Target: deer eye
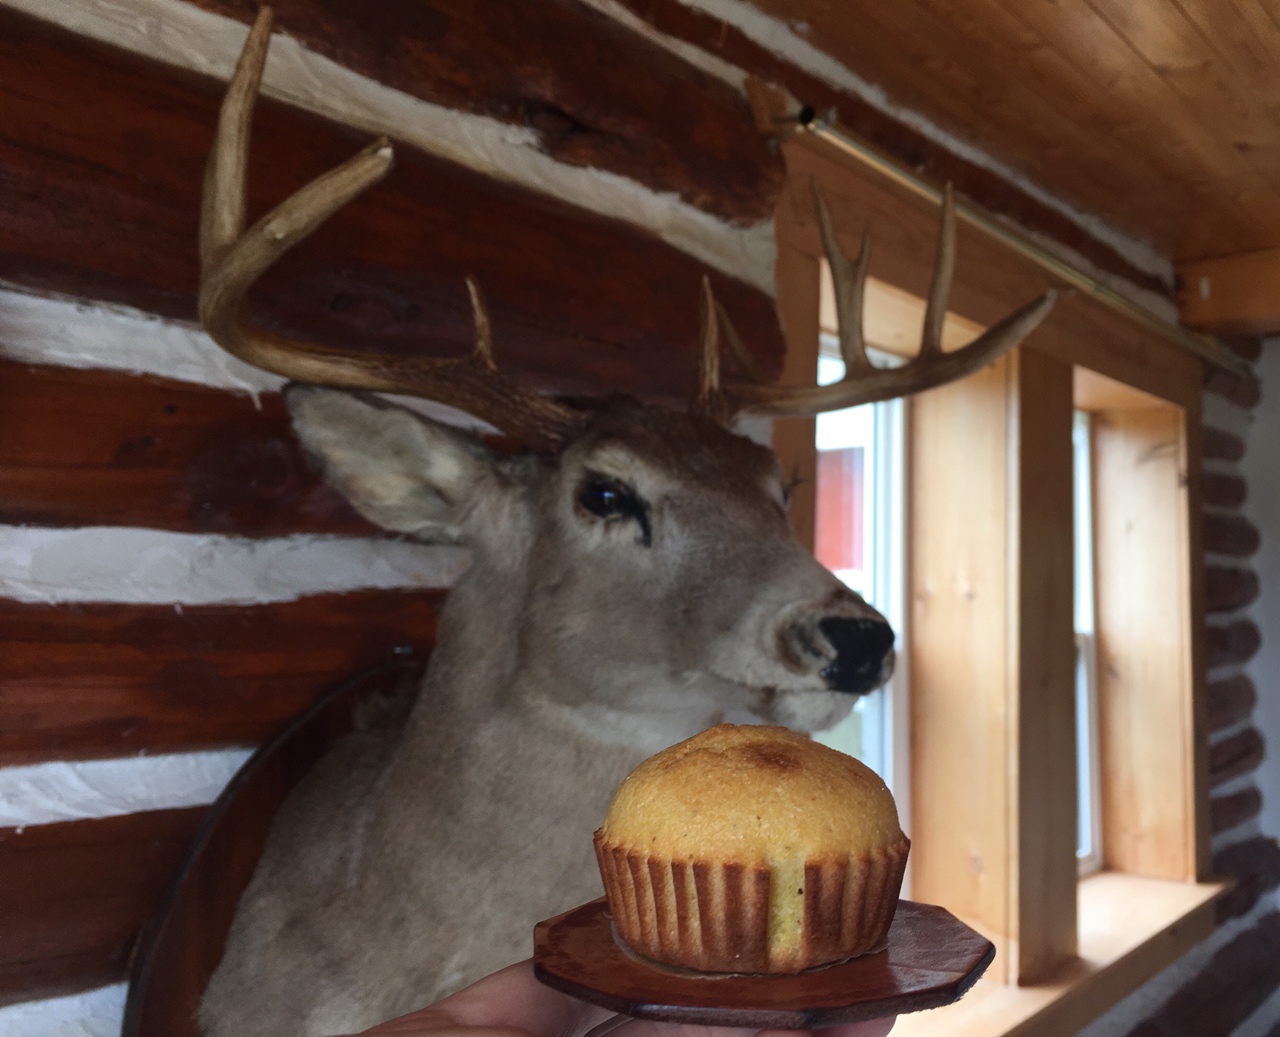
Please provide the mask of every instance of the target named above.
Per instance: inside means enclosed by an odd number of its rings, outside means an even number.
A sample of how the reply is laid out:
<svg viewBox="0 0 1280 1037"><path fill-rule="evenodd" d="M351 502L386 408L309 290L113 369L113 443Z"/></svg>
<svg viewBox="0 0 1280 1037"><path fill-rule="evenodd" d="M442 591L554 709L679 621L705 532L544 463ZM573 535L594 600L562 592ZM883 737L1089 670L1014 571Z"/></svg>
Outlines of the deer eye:
<svg viewBox="0 0 1280 1037"><path fill-rule="evenodd" d="M641 529L643 545L648 546L652 540L647 507L638 495L626 484L606 476L589 476L580 487L577 496L577 502L585 511L604 519L622 518L635 520Z"/></svg>

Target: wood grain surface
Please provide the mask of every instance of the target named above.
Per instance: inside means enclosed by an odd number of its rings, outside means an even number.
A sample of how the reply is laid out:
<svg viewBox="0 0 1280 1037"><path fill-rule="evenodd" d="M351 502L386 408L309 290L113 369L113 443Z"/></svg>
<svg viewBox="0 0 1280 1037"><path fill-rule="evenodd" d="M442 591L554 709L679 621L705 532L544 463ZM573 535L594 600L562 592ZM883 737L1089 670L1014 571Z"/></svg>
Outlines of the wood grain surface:
<svg viewBox="0 0 1280 1037"><path fill-rule="evenodd" d="M433 644L441 592L366 591L254 606L200 606L175 610L172 606L111 604L45 606L0 600L0 764L254 744L276 733L311 703L321 689L344 675L397 655L425 656Z"/></svg>
<svg viewBox="0 0 1280 1037"><path fill-rule="evenodd" d="M0 997L0 1004L51 996L113 982L124 978L140 925L152 913L165 886L183 856L205 808L157 811L100 819L0 829Z"/></svg>
<svg viewBox="0 0 1280 1037"><path fill-rule="evenodd" d="M262 393L256 406L251 397L185 383L108 371L22 365L0 361L0 522L59 527L90 525L136 526L186 532L262 536L301 533L333 533L376 536L382 532L359 516L304 458L279 394Z"/></svg>
<svg viewBox="0 0 1280 1037"><path fill-rule="evenodd" d="M275 0L277 30L353 70L410 95L454 109L480 114L534 132L542 150L563 162L609 170L660 191L673 192L703 210L747 224L770 218L782 178L782 162L755 128L746 99L732 87L602 13L574 0L384 0L375 7L310 0ZM259 6L252 0L196 0L204 8L251 23Z"/></svg>
<svg viewBox="0 0 1280 1037"><path fill-rule="evenodd" d="M941 908L900 900L884 951L795 975L711 975L654 966L624 949L616 939L604 897L542 922L535 929L534 974L547 985L609 1009L642 1018L699 1025L804 1029L856 1022L947 1005L961 997L984 972L995 954L994 945Z"/></svg>
<svg viewBox="0 0 1280 1037"><path fill-rule="evenodd" d="M926 118L942 130L976 147L1056 196L1153 246L1158 253L1181 260L1280 246L1280 116L1271 101L1280 46L1275 9L1263 0L1191 4L1130 3L1125 0L1083 0L1077 3L1027 3L1020 0L978 0L960 4L929 0L822 2L818 0L761 0L755 6L800 30L808 41L883 91L890 101ZM636 7L680 7L678 0L627 0ZM920 157L926 162L937 146L924 142Z"/></svg>
<svg viewBox="0 0 1280 1037"><path fill-rule="evenodd" d="M249 311L267 330L369 351L456 356L470 347L474 332L463 278L472 274L483 287L492 314L498 363L541 388L584 393L623 391L660 398L686 398L694 383L701 262L639 230L400 146L392 175L340 213L266 275L250 296ZM128 305L169 317L194 319L197 275L196 237L200 184L223 85L92 43L6 10L0 13L0 171L0 280ZM312 177L345 160L367 142L367 136L263 99L257 109L249 176L249 216L253 220ZM773 303L765 293L728 277L711 274L718 295L766 371L778 371L784 349Z"/></svg>

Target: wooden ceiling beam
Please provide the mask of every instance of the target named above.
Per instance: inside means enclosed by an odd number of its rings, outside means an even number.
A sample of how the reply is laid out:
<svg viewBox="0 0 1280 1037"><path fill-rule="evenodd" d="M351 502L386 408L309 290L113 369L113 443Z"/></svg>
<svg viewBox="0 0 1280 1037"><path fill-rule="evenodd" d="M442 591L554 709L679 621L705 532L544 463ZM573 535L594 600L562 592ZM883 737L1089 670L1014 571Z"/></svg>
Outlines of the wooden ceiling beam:
<svg viewBox="0 0 1280 1037"><path fill-rule="evenodd" d="M1181 322L1191 327L1220 334L1265 335L1280 332L1280 247L1188 262L1177 266Z"/></svg>

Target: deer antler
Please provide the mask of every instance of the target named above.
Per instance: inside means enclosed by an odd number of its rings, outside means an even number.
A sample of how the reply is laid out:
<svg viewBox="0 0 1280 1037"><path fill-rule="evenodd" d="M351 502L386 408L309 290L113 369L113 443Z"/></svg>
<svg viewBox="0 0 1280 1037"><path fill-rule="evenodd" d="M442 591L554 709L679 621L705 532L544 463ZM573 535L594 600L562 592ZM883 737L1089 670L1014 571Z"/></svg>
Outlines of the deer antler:
<svg viewBox="0 0 1280 1037"><path fill-rule="evenodd" d="M745 412L769 416L805 416L898 397L933 388L976 371L1017 345L1041 323L1056 301L1057 293L1051 289L1004 318L962 349L943 354L940 342L954 266L955 236L954 198L950 184L945 188L937 259L927 305L920 352L901 367L880 369L870 363L863 340L862 315L864 288L870 256L870 236L866 233L857 259L851 261L842 251L828 210L815 182L813 190L821 235L834 280L840 345L847 372L841 381L824 386L796 387L761 384L748 365L743 365L756 384L737 384L721 387L718 380L718 361L712 365L705 357L699 363L698 411L711 415ZM727 338L740 360L745 352L721 306L712 300L703 307L723 322ZM704 332L701 351L718 348L718 337ZM708 372L715 372L714 381L707 381Z"/></svg>
<svg viewBox="0 0 1280 1037"><path fill-rule="evenodd" d="M471 355L450 359L373 355L289 339L251 325L245 318L245 296L252 283L281 256L351 200L385 176L393 164L393 150L385 137L374 142L347 162L313 180L245 231L245 179L252 114L270 41L273 16L269 7L262 8L251 30L221 109L216 136L206 171L201 209L199 314L206 330L221 347L248 363L292 379L324 385L418 395L454 406L486 421L537 450L554 450L584 425L581 413L521 386L500 374L493 359L489 318L476 283L467 279L476 328L476 344Z"/></svg>

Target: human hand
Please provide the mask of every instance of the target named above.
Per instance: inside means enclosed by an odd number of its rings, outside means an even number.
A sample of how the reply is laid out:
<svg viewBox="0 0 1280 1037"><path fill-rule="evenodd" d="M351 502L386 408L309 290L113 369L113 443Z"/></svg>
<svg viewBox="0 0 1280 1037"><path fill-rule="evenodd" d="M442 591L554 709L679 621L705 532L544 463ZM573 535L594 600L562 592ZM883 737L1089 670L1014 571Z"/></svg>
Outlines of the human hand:
<svg viewBox="0 0 1280 1037"><path fill-rule="evenodd" d="M502 970L430 1006L364 1031L367 1037L605 1037L722 1037L885 1037L894 1026L894 1017L814 1031L766 1030L674 1024L636 1019L593 1006L537 982L531 961L524 961Z"/></svg>

